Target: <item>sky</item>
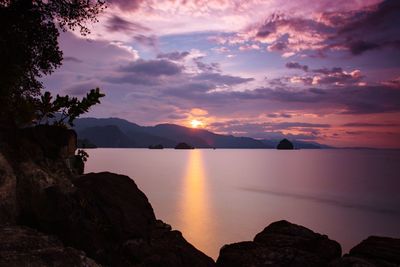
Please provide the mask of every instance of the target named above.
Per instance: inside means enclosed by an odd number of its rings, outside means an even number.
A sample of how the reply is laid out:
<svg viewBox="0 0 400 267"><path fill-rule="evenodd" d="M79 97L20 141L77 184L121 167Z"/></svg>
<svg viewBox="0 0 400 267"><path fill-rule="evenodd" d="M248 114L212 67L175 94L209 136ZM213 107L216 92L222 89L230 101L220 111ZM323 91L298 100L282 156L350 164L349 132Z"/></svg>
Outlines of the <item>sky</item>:
<svg viewBox="0 0 400 267"><path fill-rule="evenodd" d="M59 39L64 55L63 66L44 79L45 88L51 92L83 97L89 89L99 87L106 95L101 104L93 108L87 116L94 117L119 117L145 126L169 122L189 127L192 120L200 121L199 127L218 133L266 139L286 138L320 143L342 147L354 146L361 147L400 148L400 1L396 0L313 0L191 0L112 0L105 11L98 17L99 22L89 26L91 34L83 37L77 32L63 32Z"/></svg>

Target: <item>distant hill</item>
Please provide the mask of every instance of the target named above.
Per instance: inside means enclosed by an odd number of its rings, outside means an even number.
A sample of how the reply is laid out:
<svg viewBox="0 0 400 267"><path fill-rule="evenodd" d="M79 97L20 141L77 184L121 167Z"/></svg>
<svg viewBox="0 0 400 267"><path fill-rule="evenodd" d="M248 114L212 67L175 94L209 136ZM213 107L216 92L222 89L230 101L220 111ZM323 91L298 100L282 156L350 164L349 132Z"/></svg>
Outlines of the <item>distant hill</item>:
<svg viewBox="0 0 400 267"><path fill-rule="evenodd" d="M154 126L143 126L118 118L104 118L100 119L92 118L82 118L76 120L74 128L76 130L79 139L86 139L98 147L133 148L146 148L152 145L159 144L166 148L173 148L179 143L184 142L198 148L275 148L279 140L259 140L248 137L237 137L230 135L224 135L218 134L202 129L195 129L172 124L161 124ZM326 148L328 147L315 143L294 140L293 143L296 148Z"/></svg>

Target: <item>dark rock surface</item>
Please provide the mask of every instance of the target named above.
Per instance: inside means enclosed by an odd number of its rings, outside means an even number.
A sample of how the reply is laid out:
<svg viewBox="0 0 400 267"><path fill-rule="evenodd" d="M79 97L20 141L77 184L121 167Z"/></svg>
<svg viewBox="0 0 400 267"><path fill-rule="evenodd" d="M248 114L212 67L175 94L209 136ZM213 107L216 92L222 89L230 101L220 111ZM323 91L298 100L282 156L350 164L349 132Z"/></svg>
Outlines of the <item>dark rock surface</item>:
<svg viewBox="0 0 400 267"><path fill-rule="evenodd" d="M385 237L381 237L371 236L350 250L349 254L346 255L340 259L332 263L330 266L335 267L364 267L373 266L392 267L396 267L400 266L400 239L391 238Z"/></svg>
<svg viewBox="0 0 400 267"><path fill-rule="evenodd" d="M49 187L41 197L41 201L37 201L36 213L31 214L30 220L22 222L43 232L57 236L67 245L74 247L85 252L99 263L110 266L214 266L213 260L189 244L178 231L171 231L171 227L156 219L153 210L144 193L140 191L132 179L126 176L105 172L103 173L91 173L76 178L73 182L76 188L75 192L65 193L54 186Z"/></svg>
<svg viewBox="0 0 400 267"><path fill-rule="evenodd" d="M72 266L93 267L100 266L93 260L89 258L81 251L68 247L64 247L60 241L53 237L47 236L30 228L17 226L4 226L0 228L0 266L17 267L22 267L26 266L33 267L51 266L66 267Z"/></svg>
<svg viewBox="0 0 400 267"><path fill-rule="evenodd" d="M240 267L279 266L283 267L288 266L294 267L295 266L326 266L331 261L341 256L341 247L336 241L330 240L327 236L316 233L302 226L297 225L284 221L279 221L271 224L267 227L255 237L253 242L249 241L226 245L221 249L219 257L217 261L218 266Z"/></svg>
<svg viewBox="0 0 400 267"><path fill-rule="evenodd" d="M180 143L178 143L175 147L175 149L193 149L195 148L186 143L182 142Z"/></svg>
<svg viewBox="0 0 400 267"><path fill-rule="evenodd" d="M77 159L74 154L76 149L76 135L74 131L59 127L42 126L38 127L13 130L5 130L0 133L0 224L15 223L22 217L29 216L41 194L50 186L58 186L62 191L67 192L75 189L70 178L78 174L74 167Z"/></svg>
<svg viewBox="0 0 400 267"><path fill-rule="evenodd" d="M22 225L56 237L67 246L83 251L97 262L111 266L215 266L214 261L188 243L178 231L172 231L170 226L156 219L152 208L147 198L130 177L109 173L80 175L76 168L76 135L73 131L58 127L42 126L0 133L0 225ZM10 245L6 240L1 250ZM51 262L42 266L52 265Z"/></svg>
<svg viewBox="0 0 400 267"><path fill-rule="evenodd" d="M292 150L294 149L294 145L289 140L285 138L286 139L281 140L277 146L277 149L282 150Z"/></svg>

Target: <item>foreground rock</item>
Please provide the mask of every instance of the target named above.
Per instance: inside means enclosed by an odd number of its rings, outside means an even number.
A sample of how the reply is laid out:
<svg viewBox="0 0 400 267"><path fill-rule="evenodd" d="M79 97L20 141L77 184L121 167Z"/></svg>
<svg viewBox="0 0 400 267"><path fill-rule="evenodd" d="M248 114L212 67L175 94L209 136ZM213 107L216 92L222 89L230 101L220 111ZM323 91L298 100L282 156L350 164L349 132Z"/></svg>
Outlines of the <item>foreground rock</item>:
<svg viewBox="0 0 400 267"><path fill-rule="evenodd" d="M100 264L111 266L214 266L215 262L186 241L178 231L172 231L170 226L156 219L152 208L147 198L129 177L110 173L79 175L80 171L77 167L75 152L77 144L75 132L59 127L41 126L8 132L0 132L0 225L23 225L39 231L44 234L54 236L65 245L84 252ZM2 253L19 242L5 239L0 251ZM59 266L51 262L37 265L43 266ZM49 243L47 248L54 246L57 250L58 243ZM67 265L74 266L69 261L65 259ZM26 257L37 257L28 253Z"/></svg>
<svg viewBox="0 0 400 267"><path fill-rule="evenodd" d="M74 266L79 267L95 267L100 266L93 260L85 256L85 253L69 247L64 247L60 241L53 237L50 237L31 229L24 227L12 226L7 226L5 227L0 227L0 266L17 267L29 266L30 267L55 266L64 267Z"/></svg>
<svg viewBox="0 0 400 267"><path fill-rule="evenodd" d="M350 250L350 253L346 255L342 258L334 262L329 266L334 267L371 267L375 266L390 267L396 267L400 266L400 239L396 239L392 238L371 236Z"/></svg>
<svg viewBox="0 0 400 267"><path fill-rule="evenodd" d="M41 201L37 202L36 213L25 223L43 232L55 235L66 244L85 252L99 263L110 266L214 266L214 261L188 243L178 231L171 231L171 227L156 218L147 197L138 188L132 179L126 176L105 172L103 173L92 173L78 177L73 182L76 188L75 192L66 194L55 187L49 187L41 197Z"/></svg>
<svg viewBox="0 0 400 267"><path fill-rule="evenodd" d="M302 226L292 224L286 221L279 221L271 224L256 236L253 241L236 243L224 246L221 250L217 263L218 266L241 267L276 266L285 267L306 266L310 267L317 266L327 266L330 261L341 257L341 247L336 241L330 240L327 236L316 233Z"/></svg>
<svg viewBox="0 0 400 267"><path fill-rule="evenodd" d="M69 192L74 190L71 178L79 173L75 167L81 161L75 156L76 144L76 132L60 127L42 126L38 127L16 130L0 130L0 224L15 223L22 218L29 218L38 200L45 189L51 186L57 186L64 192Z"/></svg>

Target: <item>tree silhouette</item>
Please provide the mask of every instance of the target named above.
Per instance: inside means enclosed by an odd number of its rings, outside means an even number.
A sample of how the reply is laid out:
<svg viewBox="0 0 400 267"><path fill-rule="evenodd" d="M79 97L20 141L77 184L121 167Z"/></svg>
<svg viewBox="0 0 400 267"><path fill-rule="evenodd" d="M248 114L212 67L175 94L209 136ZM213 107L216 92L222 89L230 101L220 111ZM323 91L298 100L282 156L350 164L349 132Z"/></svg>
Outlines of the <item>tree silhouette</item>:
<svg viewBox="0 0 400 267"><path fill-rule="evenodd" d="M48 75L61 65L62 59L62 52L59 47L58 42L59 30L65 31L69 29L79 31L84 35L90 33L85 23L96 22L96 17L105 7L104 0L0 0L0 125L14 126L26 124L32 122L37 114L37 106L43 85L40 79L43 75Z"/></svg>

